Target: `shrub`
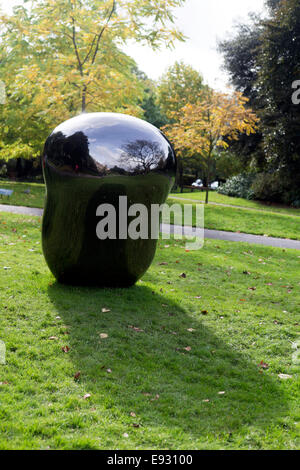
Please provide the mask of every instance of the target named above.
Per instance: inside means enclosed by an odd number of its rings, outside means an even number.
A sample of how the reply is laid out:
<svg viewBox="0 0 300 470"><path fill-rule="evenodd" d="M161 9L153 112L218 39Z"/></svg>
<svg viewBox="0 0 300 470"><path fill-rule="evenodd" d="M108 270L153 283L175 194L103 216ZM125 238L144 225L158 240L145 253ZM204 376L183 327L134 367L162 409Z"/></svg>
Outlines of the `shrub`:
<svg viewBox="0 0 300 470"><path fill-rule="evenodd" d="M254 194L251 188L253 181L254 176L250 174L244 175L246 174L237 175L232 177L226 181L226 183L221 186L218 190L219 193L227 196L244 198L247 199L253 199Z"/></svg>
<svg viewBox="0 0 300 470"><path fill-rule="evenodd" d="M299 199L300 199L300 191L291 191L291 186L288 181L283 175L278 172L274 172L272 173L261 173L257 175L253 183L252 188L255 198L260 200L274 202L282 202L286 204L291 204Z"/></svg>
<svg viewBox="0 0 300 470"><path fill-rule="evenodd" d="M1 166L0 169L0 177L5 177L7 174L7 165L5 164Z"/></svg>

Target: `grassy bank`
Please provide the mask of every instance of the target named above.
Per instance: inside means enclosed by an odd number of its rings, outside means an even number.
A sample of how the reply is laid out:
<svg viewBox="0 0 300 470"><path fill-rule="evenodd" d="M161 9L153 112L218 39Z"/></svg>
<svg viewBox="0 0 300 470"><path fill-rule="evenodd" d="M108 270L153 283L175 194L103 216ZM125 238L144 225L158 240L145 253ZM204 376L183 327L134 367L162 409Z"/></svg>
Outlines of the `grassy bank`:
<svg viewBox="0 0 300 470"><path fill-rule="evenodd" d="M286 214L264 213L260 211L249 209L241 209L233 207L229 207L212 205L205 205L204 210L204 225L206 229L222 230L226 231L247 233L259 235L266 235L271 237L288 238L298 240L300 239L300 217ZM169 204L184 204L183 201L169 199ZM194 211L193 224L196 224L195 211Z"/></svg>
<svg viewBox="0 0 300 470"><path fill-rule="evenodd" d="M42 208L44 207L45 189L45 184L29 183L23 183L15 182L4 180L0 180L0 188L5 189L13 190L12 197L0 196L0 204L6 204L20 206Z"/></svg>
<svg viewBox="0 0 300 470"><path fill-rule="evenodd" d="M183 242L160 241L155 260L149 271L134 288L121 290L75 288L57 284L48 270L41 252L39 219L0 213L0 339L6 343L6 365L0 365L0 449L299 449L299 367L293 363L294 345L299 339L300 272L298 252L241 244L207 241L204 248L197 252L186 252ZM289 378L280 378L278 374L289 374Z"/></svg>
<svg viewBox="0 0 300 470"><path fill-rule="evenodd" d="M218 193L215 191L211 191L209 194L209 202L211 203L222 204L241 207L246 208L253 209L266 212L283 213L290 215L296 215L300 216L300 209L297 209L277 204L266 203L259 201L253 201L245 199L226 196ZM173 197L183 199L192 200L196 202L205 202L205 193L197 191L197 192L172 193L169 198Z"/></svg>

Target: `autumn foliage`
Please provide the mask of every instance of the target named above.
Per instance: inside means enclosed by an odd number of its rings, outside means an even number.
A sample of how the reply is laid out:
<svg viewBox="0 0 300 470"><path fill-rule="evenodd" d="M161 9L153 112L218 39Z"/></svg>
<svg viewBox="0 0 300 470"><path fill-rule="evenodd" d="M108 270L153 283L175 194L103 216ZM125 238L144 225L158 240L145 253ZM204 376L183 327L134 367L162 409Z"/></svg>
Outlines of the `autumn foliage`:
<svg viewBox="0 0 300 470"><path fill-rule="evenodd" d="M251 109L247 105L248 99L240 93L227 94L213 91L207 88L200 91L198 95L198 99L194 104L189 103L184 105L180 110L173 113L174 123L165 127L165 131L175 147L178 153L187 157L198 154L203 162L206 172L207 183L210 182L211 175L212 161L218 149L227 149L230 141L238 139L240 134L245 134L249 135L255 132L258 119ZM206 202L208 202L208 190L207 195Z"/></svg>

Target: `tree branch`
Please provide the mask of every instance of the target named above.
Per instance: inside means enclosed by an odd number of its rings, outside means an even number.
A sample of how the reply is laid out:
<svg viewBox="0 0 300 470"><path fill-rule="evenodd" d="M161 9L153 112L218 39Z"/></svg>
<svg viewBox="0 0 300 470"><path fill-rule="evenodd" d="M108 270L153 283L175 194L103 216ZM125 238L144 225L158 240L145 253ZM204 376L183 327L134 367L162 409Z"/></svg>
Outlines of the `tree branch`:
<svg viewBox="0 0 300 470"><path fill-rule="evenodd" d="M93 65L94 63L98 52L101 39L110 21L115 10L116 0L113 0L113 4L109 15L107 19L106 23L103 27L99 34L98 34L96 47L92 58L91 64Z"/></svg>
<svg viewBox="0 0 300 470"><path fill-rule="evenodd" d="M81 76L83 76L82 62L81 61L77 45L76 36L75 22L74 17L71 17L73 25L72 30L72 40L74 48L78 63L78 65Z"/></svg>

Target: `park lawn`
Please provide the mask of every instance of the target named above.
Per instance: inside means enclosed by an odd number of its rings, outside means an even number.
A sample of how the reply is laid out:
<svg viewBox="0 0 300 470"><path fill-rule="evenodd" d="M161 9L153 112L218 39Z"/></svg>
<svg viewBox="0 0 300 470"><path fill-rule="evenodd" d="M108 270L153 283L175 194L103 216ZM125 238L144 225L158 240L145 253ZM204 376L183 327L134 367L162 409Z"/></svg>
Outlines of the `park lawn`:
<svg viewBox="0 0 300 470"><path fill-rule="evenodd" d="M266 235L270 237L288 238L298 240L300 239L300 217L283 214L265 213L250 209L241 209L237 208L212 205L204 205L204 227L207 229L246 233L260 235ZM177 204L182 206L185 202L173 199L168 199L168 205ZM189 203L194 205L193 214L193 225L196 225L196 212L194 203ZM172 223L175 220L171 218Z"/></svg>
<svg viewBox="0 0 300 470"><path fill-rule="evenodd" d="M8 181L2 179L0 182L0 188L14 190L13 195L9 198L3 196L0 200L0 204L7 204L31 207L42 208L44 207L45 190L45 184L29 183ZM211 191L209 197L209 201L228 205L237 206L263 211L287 214L288 215L300 215L300 209L264 204L258 201L249 201L245 199L224 196L214 191ZM205 193L198 192L190 193L183 192L185 193L173 193L169 196L172 200L172 197L185 198L202 202L205 200ZM29 190L30 190L29 195L23 192Z"/></svg>
<svg viewBox="0 0 300 470"><path fill-rule="evenodd" d="M0 180L0 189L9 189L14 191L11 197L0 196L0 204L4 204L29 207L40 208L44 208L45 190L45 185L36 183L23 183L4 180ZM23 191L29 191L31 192L29 194Z"/></svg>
<svg viewBox="0 0 300 470"><path fill-rule="evenodd" d="M160 241L156 257L150 269L134 288L116 290L63 286L56 282L44 262L40 242L40 218L0 213L0 338L7 345L6 365L0 365L0 449L298 449L300 444L299 365L295 342L299 345L300 295L299 252L237 243L206 241L203 250L187 253L183 241ZM289 374L287 380L279 378L279 374Z"/></svg>
<svg viewBox="0 0 300 470"><path fill-rule="evenodd" d="M259 210L247 209L240 209L236 207L227 207L210 204L205 206L205 228L219 230L237 232L237 231L259 235L266 235L276 237L296 239L300 239L300 220L295 209L286 209L281 213L267 213ZM0 183L0 188L13 189L14 193L10 198L4 197L0 199L0 204L8 204L32 207L43 208L45 195L45 188L44 184L7 182L2 180ZM169 198L168 203L184 204L185 202ZM212 192L209 196L221 196L216 193ZM29 194L23 192L27 190L31 190ZM250 202L242 199L240 201Z"/></svg>
<svg viewBox="0 0 300 470"><path fill-rule="evenodd" d="M239 198L231 197L220 194L215 191L210 191L209 196L209 203L223 204L253 209L262 211L280 213L284 213L290 215L296 215L300 216L300 209L293 208L291 207L273 204L268 204L261 201L256 201ZM186 192L182 193L178 192L174 192L170 194L170 198L176 198L192 200L196 202L205 202L205 192L195 191L197 192Z"/></svg>

